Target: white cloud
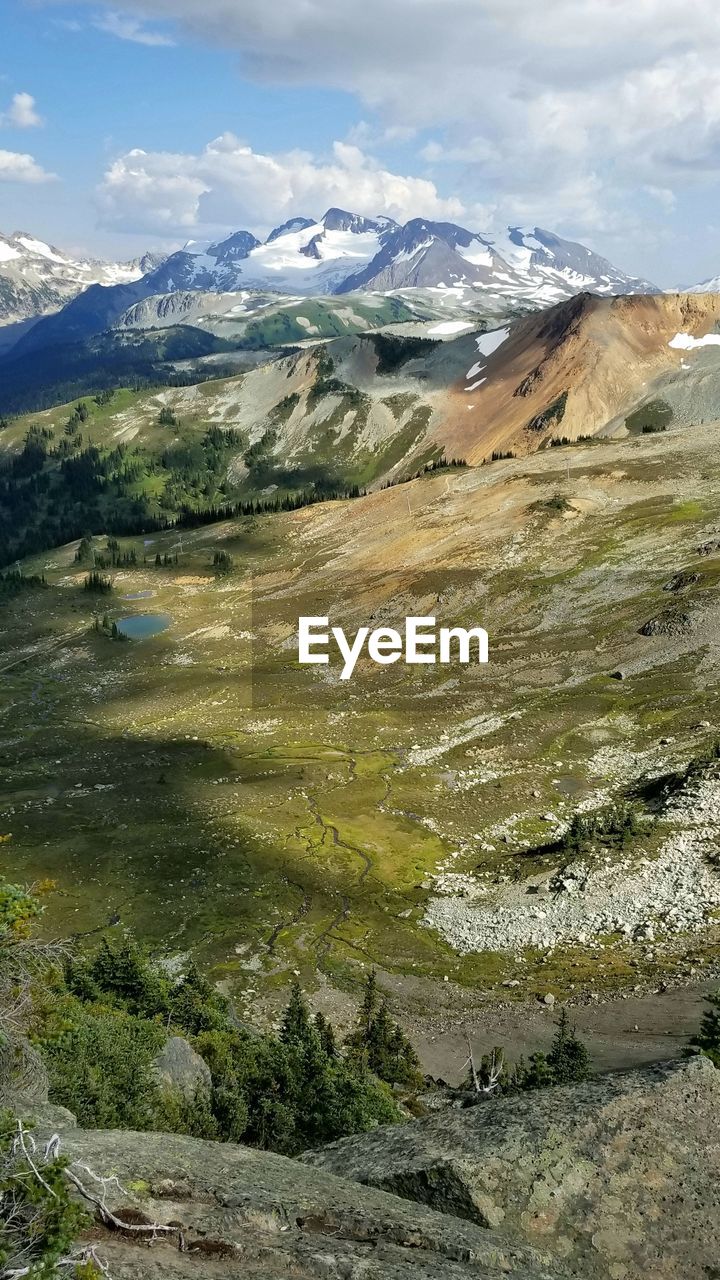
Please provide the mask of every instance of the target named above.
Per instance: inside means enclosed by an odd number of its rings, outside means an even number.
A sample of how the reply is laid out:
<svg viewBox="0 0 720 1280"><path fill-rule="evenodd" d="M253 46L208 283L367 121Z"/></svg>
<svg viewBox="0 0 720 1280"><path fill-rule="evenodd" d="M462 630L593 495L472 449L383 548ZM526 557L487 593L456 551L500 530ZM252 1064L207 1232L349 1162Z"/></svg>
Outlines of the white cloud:
<svg viewBox="0 0 720 1280"><path fill-rule="evenodd" d="M534 0L309 0L242 0L124 0L124 8L139 18L169 21L192 38L238 50L242 72L263 82L327 87L355 93L381 123L368 125L380 144L389 131L423 129L433 135L419 156L425 164L440 164L442 149L460 170L459 179L467 203L488 192L504 207L522 207L542 196L550 215L580 216L550 195L587 183L593 198L575 200L574 210L588 209L591 227L611 222L645 185L670 190L677 182L720 180L720 6L716 0L632 0L554 0L545 6Z"/></svg>
<svg viewBox="0 0 720 1280"><path fill-rule="evenodd" d="M4 150L0 150L0 182L15 182L27 184L35 184L54 180L56 175L46 172L35 160L31 155Z"/></svg>
<svg viewBox="0 0 720 1280"><path fill-rule="evenodd" d="M413 216L454 219L468 212L458 198L442 199L431 180L395 174L377 165L358 147L346 142L335 142L331 160L319 161L304 150L271 155L257 152L228 132L208 143L200 154L132 151L120 156L109 167L97 192L101 225L124 230L170 233L204 226L212 228L245 226L264 229L293 215L321 216L328 207L339 205L368 216L382 213L403 221Z"/></svg>
<svg viewBox="0 0 720 1280"><path fill-rule="evenodd" d="M672 212L677 206L677 198L673 190L667 188L659 187L649 184L644 187L645 192L663 208L668 213Z"/></svg>
<svg viewBox="0 0 720 1280"><path fill-rule="evenodd" d="M93 25L105 33L124 40L152 47L169 46L174 44L173 39L165 34L147 30L139 20L117 11L111 10L95 18Z"/></svg>
<svg viewBox="0 0 720 1280"><path fill-rule="evenodd" d="M13 95L10 106L6 112L0 114L0 124L18 128L28 128L41 126L43 121L37 111L34 97L26 92L19 92Z"/></svg>

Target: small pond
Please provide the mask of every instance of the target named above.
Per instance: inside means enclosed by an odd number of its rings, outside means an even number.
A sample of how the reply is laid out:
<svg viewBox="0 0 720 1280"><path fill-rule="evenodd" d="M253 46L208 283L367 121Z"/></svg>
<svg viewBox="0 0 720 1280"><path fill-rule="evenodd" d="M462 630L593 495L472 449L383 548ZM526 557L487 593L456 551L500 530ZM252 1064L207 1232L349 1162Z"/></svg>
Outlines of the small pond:
<svg viewBox="0 0 720 1280"><path fill-rule="evenodd" d="M131 615L117 620L118 630L124 635L132 639L142 639L151 637L167 629L173 623L170 615L163 613Z"/></svg>
<svg viewBox="0 0 720 1280"><path fill-rule="evenodd" d="M140 599L145 599L154 597L157 593L151 589L147 589L121 596L122 600L129 601Z"/></svg>

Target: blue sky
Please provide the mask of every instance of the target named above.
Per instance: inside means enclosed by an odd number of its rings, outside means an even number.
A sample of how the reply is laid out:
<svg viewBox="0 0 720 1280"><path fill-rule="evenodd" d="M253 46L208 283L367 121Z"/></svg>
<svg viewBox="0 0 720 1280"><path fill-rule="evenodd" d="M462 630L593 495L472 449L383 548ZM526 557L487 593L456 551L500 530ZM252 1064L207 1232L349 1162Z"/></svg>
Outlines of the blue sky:
<svg viewBox="0 0 720 1280"><path fill-rule="evenodd" d="M111 9L100 1L2 0L2 48L0 54L0 229L24 229L71 249L122 257L243 226L261 232L294 214L320 215L330 203L367 213L448 218L482 231L507 223L539 224L589 244L626 269L669 286L720 272L720 217L715 216L720 178L720 7L715 0L687 0L682 9L667 0L584 0L446 0L274 0L132 0Z"/></svg>

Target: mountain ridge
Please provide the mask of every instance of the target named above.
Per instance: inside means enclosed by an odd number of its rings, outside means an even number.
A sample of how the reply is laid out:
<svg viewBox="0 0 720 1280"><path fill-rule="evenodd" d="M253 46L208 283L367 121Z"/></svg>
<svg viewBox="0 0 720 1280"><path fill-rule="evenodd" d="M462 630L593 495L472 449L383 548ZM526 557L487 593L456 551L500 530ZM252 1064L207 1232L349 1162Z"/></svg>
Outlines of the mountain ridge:
<svg viewBox="0 0 720 1280"><path fill-rule="evenodd" d="M652 283L628 275L589 249L538 228L509 227L505 237L487 237L453 223L414 218L402 226L386 217L370 219L339 208L330 208L318 222L301 216L274 228L263 243L251 232L240 230L215 243L189 242L138 278L107 284L96 282L68 303L59 314L42 320L18 343L18 351L83 340L111 325L128 308L150 296L197 290L225 293L241 290L269 290L299 298L355 292L386 292L406 288L429 288L441 295L464 300L467 306L493 304L499 300L536 309L588 290L604 295L660 292Z"/></svg>
<svg viewBox="0 0 720 1280"><path fill-rule="evenodd" d="M112 286L138 280L156 268L159 262L158 256L148 253L127 262L106 262L92 258L77 258L24 231L15 231L8 235L0 233L0 326L13 324L55 312L92 284Z"/></svg>

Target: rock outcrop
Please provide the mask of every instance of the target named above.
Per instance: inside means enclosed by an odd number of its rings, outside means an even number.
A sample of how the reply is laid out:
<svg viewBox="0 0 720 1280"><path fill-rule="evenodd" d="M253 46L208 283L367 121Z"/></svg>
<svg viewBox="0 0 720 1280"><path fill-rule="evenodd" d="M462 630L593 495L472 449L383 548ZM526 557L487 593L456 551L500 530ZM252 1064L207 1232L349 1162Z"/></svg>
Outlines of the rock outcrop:
<svg viewBox="0 0 720 1280"><path fill-rule="evenodd" d="M321 1169L313 1169L276 1154L168 1134L68 1129L62 1132L62 1153L74 1162L84 1183L97 1194L97 1177L108 1177L107 1206L128 1225L127 1230L93 1230L91 1238L114 1280L184 1280L185 1276L214 1280L227 1277L253 1277L264 1280L432 1280L558 1280L568 1274L531 1247L502 1239L500 1235L372 1188L360 1187ZM169 1232L154 1236L132 1228L153 1223L173 1226Z"/></svg>
<svg viewBox="0 0 720 1280"><path fill-rule="evenodd" d="M210 1069L204 1060L182 1036L171 1036L165 1043L153 1062L153 1070L162 1088L179 1094L188 1101L192 1101L200 1091L210 1092L212 1081Z"/></svg>
<svg viewBox="0 0 720 1280"><path fill-rule="evenodd" d="M637 1072L610 1074L587 1083L492 1100L468 1110L447 1112L403 1127L381 1129L337 1142L301 1158L311 1167L327 1169L498 1231L505 1238L548 1249L583 1280L704 1280L716 1274L720 1220L720 1073L703 1057Z"/></svg>

